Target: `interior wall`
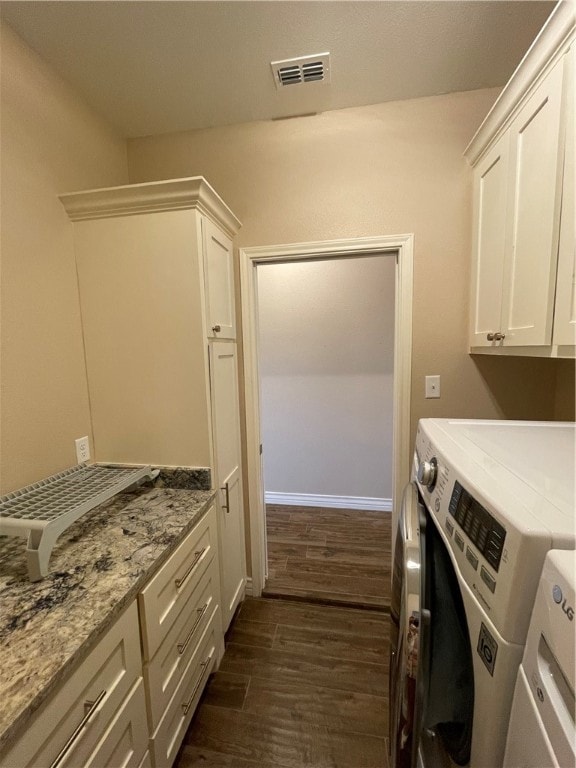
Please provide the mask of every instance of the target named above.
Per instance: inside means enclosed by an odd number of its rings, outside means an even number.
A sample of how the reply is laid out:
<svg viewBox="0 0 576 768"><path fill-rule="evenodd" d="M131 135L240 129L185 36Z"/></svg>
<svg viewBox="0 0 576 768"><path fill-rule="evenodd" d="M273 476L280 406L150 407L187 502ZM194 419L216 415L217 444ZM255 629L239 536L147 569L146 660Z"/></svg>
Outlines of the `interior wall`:
<svg viewBox="0 0 576 768"><path fill-rule="evenodd" d="M71 89L3 23L1 27L1 279L1 367L0 438L0 493L5 493L76 464L75 438L92 435L71 224L58 198L58 194L81 189L127 183L126 142L77 98Z"/></svg>
<svg viewBox="0 0 576 768"><path fill-rule="evenodd" d="M101 462L174 466L208 467L212 465L208 384L205 365L206 337L202 320L201 275L197 244L200 240L200 217L195 211L183 210L111 217L75 222L77 265L95 453L94 458Z"/></svg>
<svg viewBox="0 0 576 768"><path fill-rule="evenodd" d="M392 496L392 444L395 256L264 264L258 266L258 310L261 405L265 492L341 497L337 501L344 503L344 497L367 497L390 503Z"/></svg>
<svg viewBox="0 0 576 768"><path fill-rule="evenodd" d="M413 433L420 417L508 418L554 419L556 412L556 362L524 359L520 364L499 359L480 364L468 354L468 322L471 240L471 170L463 157L463 151L497 96L498 88L348 109L284 120L260 122L130 140L128 144L129 174L133 183L194 174L204 175L243 222L236 244L241 247L378 235L414 234L414 292L411 420ZM441 399L427 400L424 396L424 378L428 373L441 375Z"/></svg>
<svg viewBox="0 0 576 768"><path fill-rule="evenodd" d="M561 360L556 363L557 380L556 378L556 407L554 416L555 420L570 421L576 420L576 363L572 360Z"/></svg>

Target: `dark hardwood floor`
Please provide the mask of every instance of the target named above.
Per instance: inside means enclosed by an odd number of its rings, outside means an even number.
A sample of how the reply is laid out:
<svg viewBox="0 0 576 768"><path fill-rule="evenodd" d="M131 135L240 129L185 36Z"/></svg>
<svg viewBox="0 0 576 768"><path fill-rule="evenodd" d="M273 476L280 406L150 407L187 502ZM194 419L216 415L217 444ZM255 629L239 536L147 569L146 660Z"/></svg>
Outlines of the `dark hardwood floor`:
<svg viewBox="0 0 576 768"><path fill-rule="evenodd" d="M219 670L211 677L175 764L175 768L336 768L389 768L387 739L389 623L386 613L283 600L246 598L228 631L225 654Z"/></svg>
<svg viewBox="0 0 576 768"><path fill-rule="evenodd" d="M266 505L269 577L263 594L268 597L286 597L326 603L384 610L388 610L390 605L391 559L391 514L383 512L272 505Z"/></svg>

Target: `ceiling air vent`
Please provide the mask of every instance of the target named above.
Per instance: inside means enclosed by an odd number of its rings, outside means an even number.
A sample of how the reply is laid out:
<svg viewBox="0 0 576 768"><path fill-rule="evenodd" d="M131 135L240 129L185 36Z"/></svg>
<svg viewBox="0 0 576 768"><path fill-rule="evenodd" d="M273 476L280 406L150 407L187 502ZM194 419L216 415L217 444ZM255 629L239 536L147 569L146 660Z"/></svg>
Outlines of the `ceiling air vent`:
<svg viewBox="0 0 576 768"><path fill-rule="evenodd" d="M330 83L330 56L329 52L319 54L300 57L281 61L271 62L271 64L276 86L279 89L285 86L315 82Z"/></svg>

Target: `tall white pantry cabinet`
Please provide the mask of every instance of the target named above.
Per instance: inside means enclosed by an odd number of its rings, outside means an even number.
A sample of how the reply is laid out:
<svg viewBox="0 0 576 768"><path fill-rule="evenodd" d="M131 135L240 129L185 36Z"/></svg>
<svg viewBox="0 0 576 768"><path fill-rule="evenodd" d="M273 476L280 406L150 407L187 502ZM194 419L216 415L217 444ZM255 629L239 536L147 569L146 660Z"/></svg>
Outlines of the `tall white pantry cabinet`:
<svg viewBox="0 0 576 768"><path fill-rule="evenodd" d="M98 462L212 468L212 485L218 489L218 499L223 625L225 630L246 588L244 523L242 501L232 239L241 224L202 176L74 193L60 198L73 224L95 456Z"/></svg>

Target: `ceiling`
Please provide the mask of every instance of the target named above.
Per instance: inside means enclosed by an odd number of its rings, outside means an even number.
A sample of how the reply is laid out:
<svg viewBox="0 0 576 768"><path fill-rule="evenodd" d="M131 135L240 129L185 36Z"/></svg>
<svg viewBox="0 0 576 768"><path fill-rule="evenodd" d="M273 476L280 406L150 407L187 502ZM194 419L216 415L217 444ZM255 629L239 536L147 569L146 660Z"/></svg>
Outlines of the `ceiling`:
<svg viewBox="0 0 576 768"><path fill-rule="evenodd" d="M490 0L366 1L315 0L231 2L191 1L84 0L77 2L39 0L28 2L1 2L1 17L97 110L127 138L259 120L275 119L341 108L503 85L508 79L556 3ZM276 88L270 65L271 61L329 51L331 55L331 83L313 83Z"/></svg>

